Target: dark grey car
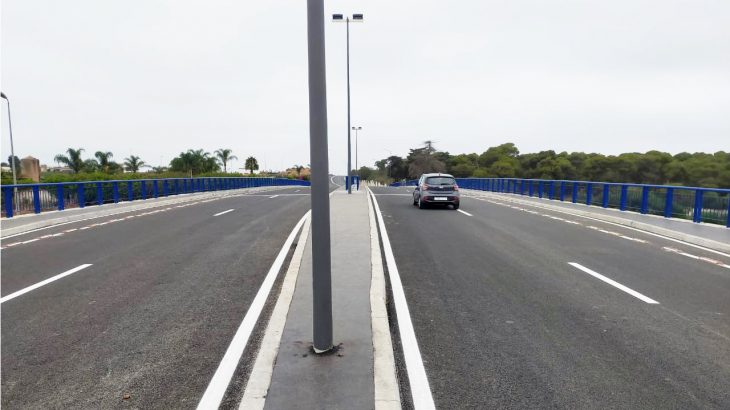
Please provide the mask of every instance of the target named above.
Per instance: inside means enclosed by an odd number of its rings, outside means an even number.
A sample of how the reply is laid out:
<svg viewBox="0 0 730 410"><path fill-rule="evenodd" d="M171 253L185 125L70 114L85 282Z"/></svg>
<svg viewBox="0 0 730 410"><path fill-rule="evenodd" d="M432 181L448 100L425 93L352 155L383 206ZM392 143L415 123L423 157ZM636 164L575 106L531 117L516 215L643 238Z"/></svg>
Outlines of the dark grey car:
<svg viewBox="0 0 730 410"><path fill-rule="evenodd" d="M432 204L451 204L454 209L459 209L460 195L457 183L452 175L439 173L429 173L421 176L413 192L413 205L417 205L421 210Z"/></svg>

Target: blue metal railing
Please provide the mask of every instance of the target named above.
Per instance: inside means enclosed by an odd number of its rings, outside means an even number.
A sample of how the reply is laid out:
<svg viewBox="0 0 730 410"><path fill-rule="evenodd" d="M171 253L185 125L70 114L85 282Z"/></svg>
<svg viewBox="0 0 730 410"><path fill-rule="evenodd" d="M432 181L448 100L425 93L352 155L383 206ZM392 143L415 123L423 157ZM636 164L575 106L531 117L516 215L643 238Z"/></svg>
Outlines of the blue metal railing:
<svg viewBox="0 0 730 410"><path fill-rule="evenodd" d="M669 218L691 219L695 223L703 222L721 224L730 227L730 189L702 188L696 187L579 181L506 178L456 178L458 184L461 188L521 195L561 201L567 201L606 208L614 208L624 211L632 211L644 214L659 215ZM408 180L391 184L391 186L415 186L418 180Z"/></svg>
<svg viewBox="0 0 730 410"><path fill-rule="evenodd" d="M148 199L190 193L272 186L310 186L310 181L280 178L230 177L206 177L202 178L183 178L89 181L6 185L2 185L0 204L3 217L12 217L19 214L36 213L53 210L61 211L68 208L83 208L87 206Z"/></svg>
<svg viewBox="0 0 730 410"><path fill-rule="evenodd" d="M359 190L360 184L360 177L356 175L353 175L352 178L353 181L352 184L356 184L356 190L360 191ZM346 191L349 184L349 177L347 176L345 176L345 183L343 187Z"/></svg>

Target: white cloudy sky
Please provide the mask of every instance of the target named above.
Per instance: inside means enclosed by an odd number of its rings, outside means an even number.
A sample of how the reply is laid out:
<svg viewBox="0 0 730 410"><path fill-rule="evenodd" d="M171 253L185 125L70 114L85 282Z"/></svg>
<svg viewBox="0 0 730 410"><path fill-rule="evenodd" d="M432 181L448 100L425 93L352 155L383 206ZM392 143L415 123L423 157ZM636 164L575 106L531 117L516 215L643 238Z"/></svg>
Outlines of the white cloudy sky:
<svg viewBox="0 0 730 410"><path fill-rule="evenodd" d="M325 1L326 12L364 12L366 23L351 26L353 125L361 125L360 164L370 164L391 152L402 155L425 139L437 140L437 147L454 153L477 152L506 141L515 142L523 153L546 149L614 153L659 149L671 152L730 150L730 0L570 0L350 1ZM86 148L87 156L98 150L112 151L118 160L135 153L154 166L189 148L232 148L241 159L253 154L270 170L309 162L306 68L306 2L302 0L251 1L233 0L2 0L2 90L11 98L16 152L19 156L34 155L46 164L69 146ZM346 171L345 26L327 21L327 41L330 166L333 174ZM3 103L2 156L9 155L7 125Z"/></svg>

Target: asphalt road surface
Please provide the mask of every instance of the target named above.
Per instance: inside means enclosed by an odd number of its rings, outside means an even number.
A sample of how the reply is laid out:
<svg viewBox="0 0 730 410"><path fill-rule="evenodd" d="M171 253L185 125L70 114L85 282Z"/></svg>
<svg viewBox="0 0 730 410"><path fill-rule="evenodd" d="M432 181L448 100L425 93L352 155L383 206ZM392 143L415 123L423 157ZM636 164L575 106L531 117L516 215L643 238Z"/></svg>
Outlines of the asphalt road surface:
<svg viewBox="0 0 730 410"><path fill-rule="evenodd" d="M144 210L65 225L3 240L3 245L16 244L2 250L2 408L111 408L126 405L139 408L195 408L266 274L289 233L309 208L309 188L289 187L278 190L168 207L165 211ZM22 294L16 293L69 270L73 273Z"/></svg>
<svg viewBox="0 0 730 410"><path fill-rule="evenodd" d="M421 210L411 205L410 188L372 188L384 216L435 403L438 408L730 408L730 257L621 227L530 207L464 197L459 211L444 208Z"/></svg>

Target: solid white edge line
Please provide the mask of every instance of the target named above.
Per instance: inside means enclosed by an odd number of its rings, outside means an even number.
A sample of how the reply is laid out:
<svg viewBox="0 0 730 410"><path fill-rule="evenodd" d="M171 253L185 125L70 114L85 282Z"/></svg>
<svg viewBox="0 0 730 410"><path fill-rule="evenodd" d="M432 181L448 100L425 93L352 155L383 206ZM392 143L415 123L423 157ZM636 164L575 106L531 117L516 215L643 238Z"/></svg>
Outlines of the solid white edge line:
<svg viewBox="0 0 730 410"><path fill-rule="evenodd" d="M386 304L387 298L382 256L380 248L380 241L373 203L368 196L367 200L370 229L371 264L371 282L370 293L371 321L373 353L374 405L374 410L401 409L401 403L389 322Z"/></svg>
<svg viewBox="0 0 730 410"><path fill-rule="evenodd" d="M264 307L265 303L297 233L307 219L309 211L298 222L287 238L267 274L260 288L245 315L208 386L197 407L200 410L215 409L219 407L253 330Z"/></svg>
<svg viewBox="0 0 730 410"><path fill-rule="evenodd" d="M234 209L228 209L228 210L217 213L213 215L214 217L229 213L230 212L234 211Z"/></svg>
<svg viewBox="0 0 730 410"><path fill-rule="evenodd" d="M389 238L378 202L371 190L367 189L372 198L375 209L389 275L397 317L400 337L409 381L413 404L416 410L426 410L435 409L435 406L413 326L407 303Z"/></svg>
<svg viewBox="0 0 730 410"><path fill-rule="evenodd" d="M92 266L92 264L83 264L76 267L30 286L10 294L4 297L0 298L0 303L3 303L36 289L50 283L62 278L70 275L86 268Z"/></svg>
<svg viewBox="0 0 730 410"><path fill-rule="evenodd" d="M311 219L308 217L302 229L291 261L284 278L279 296L266 328L262 341L239 406L241 410L252 409L263 409L270 385L281 339L295 289L306 243L308 238Z"/></svg>
<svg viewBox="0 0 730 410"><path fill-rule="evenodd" d="M467 212L460 209L457 209L457 211L468 216L473 216L473 215Z"/></svg>
<svg viewBox="0 0 730 410"><path fill-rule="evenodd" d="M619 289L649 304L659 304L659 302L652 299L619 283L594 271L579 264L574 262L568 262L568 264L594 277Z"/></svg>
<svg viewBox="0 0 730 410"><path fill-rule="evenodd" d="M709 252L721 255L730 258L730 254L729 254L709 248L659 234L637 228L583 215L572 213L569 209L561 210L545 207L538 204L534 204L529 201L523 200L520 201L520 197L516 198L509 197L505 199L498 196L499 200L504 200L512 202L522 203L526 206L530 206L541 209L566 214L573 216L616 226L622 228L628 229L682 244Z"/></svg>

